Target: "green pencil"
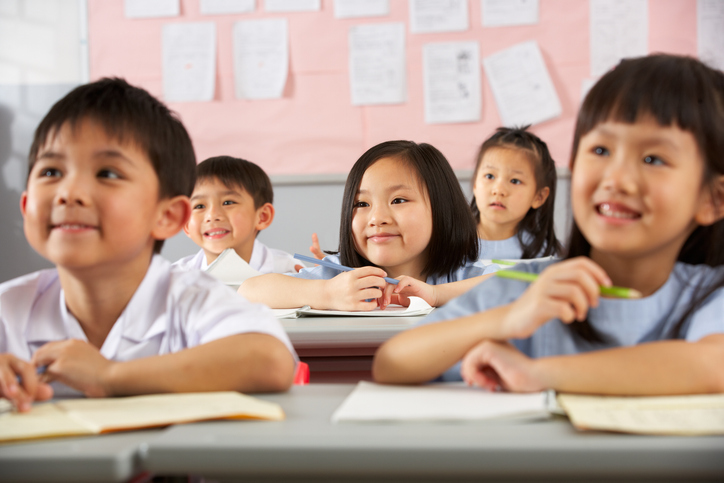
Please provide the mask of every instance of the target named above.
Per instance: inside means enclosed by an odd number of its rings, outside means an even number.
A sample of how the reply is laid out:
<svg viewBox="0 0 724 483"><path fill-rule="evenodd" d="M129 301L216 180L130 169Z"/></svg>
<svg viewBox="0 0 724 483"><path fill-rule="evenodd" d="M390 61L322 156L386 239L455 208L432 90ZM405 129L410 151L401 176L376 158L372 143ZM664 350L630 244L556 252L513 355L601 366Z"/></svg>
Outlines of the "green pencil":
<svg viewBox="0 0 724 483"><path fill-rule="evenodd" d="M492 259L491 262L496 264L503 265L509 265L511 266L516 265L516 262L498 259Z"/></svg>
<svg viewBox="0 0 724 483"><path fill-rule="evenodd" d="M637 299L642 298L642 294L635 289L611 286L611 287L600 286L600 291L601 295L609 297L632 299ZM528 282L533 282L539 278L537 274L512 270L501 270L495 273L498 277Z"/></svg>

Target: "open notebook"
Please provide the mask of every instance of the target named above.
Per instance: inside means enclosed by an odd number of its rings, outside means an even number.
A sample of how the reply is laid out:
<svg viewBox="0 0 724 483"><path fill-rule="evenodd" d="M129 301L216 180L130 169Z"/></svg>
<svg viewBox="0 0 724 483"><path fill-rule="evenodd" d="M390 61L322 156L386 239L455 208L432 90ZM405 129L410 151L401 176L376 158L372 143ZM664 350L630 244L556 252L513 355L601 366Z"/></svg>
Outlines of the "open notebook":
<svg viewBox="0 0 724 483"><path fill-rule="evenodd" d="M407 307L396 305L391 305L383 310L376 308L370 311L351 311L323 310L313 309L308 306L290 309L272 309L277 318L287 319L288 318L296 318L306 316L333 316L337 317L342 316L377 317L397 317L420 316L429 314L433 309L427 302L418 297L410 297L410 305Z"/></svg>
<svg viewBox="0 0 724 483"><path fill-rule="evenodd" d="M286 416L279 405L235 392L210 392L204 393L166 394L119 398L73 399L35 404L30 412L22 413L11 411L0 414L0 442L40 438L67 436L90 435L119 431L167 426L173 424L218 419L245 419L282 420Z"/></svg>
<svg viewBox="0 0 724 483"><path fill-rule="evenodd" d="M206 272L210 274L235 290L247 279L253 277L260 275L260 272L254 269L231 248L225 250L207 267Z"/></svg>

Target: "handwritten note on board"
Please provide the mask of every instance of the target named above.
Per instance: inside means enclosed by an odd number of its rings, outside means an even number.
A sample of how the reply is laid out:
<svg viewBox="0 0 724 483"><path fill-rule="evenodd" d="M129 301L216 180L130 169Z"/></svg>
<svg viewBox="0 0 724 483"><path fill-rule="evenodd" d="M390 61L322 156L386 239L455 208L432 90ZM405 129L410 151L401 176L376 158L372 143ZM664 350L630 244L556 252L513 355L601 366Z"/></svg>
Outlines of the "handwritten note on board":
<svg viewBox="0 0 724 483"><path fill-rule="evenodd" d="M697 36L698 54L700 59L717 69L724 70L724 3L720 0L697 0Z"/></svg>
<svg viewBox="0 0 724 483"><path fill-rule="evenodd" d="M619 63L622 58L645 56L648 52L648 0L590 0L590 35L591 77L600 76Z"/></svg>
<svg viewBox="0 0 724 483"><path fill-rule="evenodd" d="M389 0L334 0L334 6L335 18L349 18L370 17L385 16L390 14L390 7Z"/></svg>
<svg viewBox="0 0 724 483"><path fill-rule="evenodd" d="M319 11L321 7L321 0L265 0L265 11L270 12L291 12L314 11Z"/></svg>
<svg viewBox="0 0 724 483"><path fill-rule="evenodd" d="M235 92L238 99L269 99L282 97L288 74L289 56L287 19L272 19L241 21L234 24L233 33L234 67Z"/></svg>
<svg viewBox="0 0 724 483"><path fill-rule="evenodd" d="M216 67L216 25L211 22L199 22L197 23L177 23L164 25L162 31L162 59L164 100L168 102L203 101L212 101L214 94Z"/></svg>
<svg viewBox="0 0 724 483"><path fill-rule="evenodd" d="M410 18L410 32L415 33L450 32L467 30L469 27L468 8L468 4L467 0L409 0Z"/></svg>
<svg viewBox="0 0 724 483"><path fill-rule="evenodd" d="M256 0L200 0L199 5L201 15L215 15L230 14L249 13L254 12L256 4Z"/></svg>
<svg viewBox="0 0 724 483"><path fill-rule="evenodd" d="M485 58L483 62L502 122L506 126L519 126L538 123L561 115L562 108L539 48L535 40L516 45Z"/></svg>
<svg viewBox="0 0 724 483"><path fill-rule="evenodd" d="M539 0L481 0L482 24L485 27L498 27L518 25L528 25L537 24L539 20Z"/></svg>
<svg viewBox="0 0 724 483"><path fill-rule="evenodd" d="M125 0L124 5L125 16L129 18L145 18L168 17L174 17L179 16L180 12L179 0Z"/></svg>
<svg viewBox="0 0 724 483"><path fill-rule="evenodd" d="M474 122L480 120L482 108L479 54L479 42L447 42L426 44L423 48L423 63L425 106L425 122L432 123Z"/></svg>

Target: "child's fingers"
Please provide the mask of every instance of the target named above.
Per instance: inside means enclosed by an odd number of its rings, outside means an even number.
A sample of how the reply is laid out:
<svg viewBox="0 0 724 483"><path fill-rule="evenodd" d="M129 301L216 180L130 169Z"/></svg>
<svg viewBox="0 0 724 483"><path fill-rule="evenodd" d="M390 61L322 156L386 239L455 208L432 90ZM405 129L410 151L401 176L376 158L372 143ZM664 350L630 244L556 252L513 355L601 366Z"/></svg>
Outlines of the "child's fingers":
<svg viewBox="0 0 724 483"><path fill-rule="evenodd" d="M0 364L0 388L1 394L9 400L20 412L29 411L31 407L32 398L17 380L18 375L17 370L10 366L12 364Z"/></svg>
<svg viewBox="0 0 724 483"><path fill-rule="evenodd" d="M554 284L546 288L546 294L552 299L566 303L573 309L573 315L575 320L585 320L590 304L589 294L579 285L575 283L567 283L565 284ZM573 320L568 320L560 319L567 323Z"/></svg>
<svg viewBox="0 0 724 483"><path fill-rule="evenodd" d="M13 357L10 362L11 368L20 379L20 384L26 393L31 396L35 396L39 382L35 366L29 363Z"/></svg>
<svg viewBox="0 0 724 483"><path fill-rule="evenodd" d="M374 287L370 287L360 290L356 296L359 300L363 300L376 299L382 298L383 294L382 288Z"/></svg>

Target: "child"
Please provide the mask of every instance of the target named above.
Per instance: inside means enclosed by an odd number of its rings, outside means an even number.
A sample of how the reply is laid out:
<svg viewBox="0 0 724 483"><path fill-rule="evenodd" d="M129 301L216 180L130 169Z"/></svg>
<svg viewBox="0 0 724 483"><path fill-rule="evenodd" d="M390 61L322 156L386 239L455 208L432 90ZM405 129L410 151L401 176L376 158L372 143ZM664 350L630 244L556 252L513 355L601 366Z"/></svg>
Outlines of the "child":
<svg viewBox="0 0 724 483"><path fill-rule="evenodd" d="M567 392L628 395L655 395L724 392L724 251L724 135L724 75L691 58L666 55L625 60L599 80L587 96L579 114L573 143L571 197L574 219L566 261L532 262L521 269L541 274L532 284L494 277L432 314L425 325L390 339L377 353L373 369L376 380L386 382L420 382L436 378L464 357L461 376L469 383L512 391L537 391L549 388ZM643 294L642 300L600 298L599 286L627 286ZM461 378L450 370L445 376Z"/></svg>
<svg viewBox="0 0 724 483"><path fill-rule="evenodd" d="M153 393L224 390L253 391L281 391L291 386L296 357L285 333L268 308L250 304L208 275L175 269L158 254L165 239L174 235L184 226L191 211L188 196L193 188L195 159L191 141L183 125L156 98L120 79L104 79L76 88L53 106L36 130L29 157L30 166L26 189L21 198L25 234L31 246L57 266L0 284L0 395L10 399L22 412L30 409L31 402L52 397L51 381L60 390L70 387L91 397Z"/></svg>
<svg viewBox="0 0 724 483"><path fill-rule="evenodd" d="M500 128L483 143L478 154L473 180L473 198L471 202L471 209L478 224L477 231L480 242L479 259L526 259L559 254L561 248L554 231L554 205L556 185L556 168L546 144L539 138L526 130L526 126L521 128Z"/></svg>
<svg viewBox="0 0 724 483"><path fill-rule="evenodd" d="M473 218L458 182L449 164L442 154L432 146L405 141L390 141L375 146L362 155L350 172L345 187L340 227L340 255L327 257L332 261L358 269L348 272L341 272L320 266L312 269L304 269L294 277L271 275L250 278L241 285L239 292L251 300L266 303L275 309L307 305L320 309L371 310L378 306L383 309L391 303L408 304L407 296L420 296L434 306L441 305L481 280L475 278L483 274L484 265L477 265L477 240ZM385 276L400 279L399 285L387 284Z"/></svg>
<svg viewBox="0 0 724 483"><path fill-rule="evenodd" d="M274 218L273 191L269 178L263 170L255 164L245 160L228 156L220 156L206 159L196 167L196 184L191 198L192 214L183 231L202 249L196 254L181 259L173 264L188 269L206 269L226 248L231 248L254 269L262 273L275 273L296 272L303 266L289 254L283 251L269 248L256 239L259 232L270 226Z"/></svg>

